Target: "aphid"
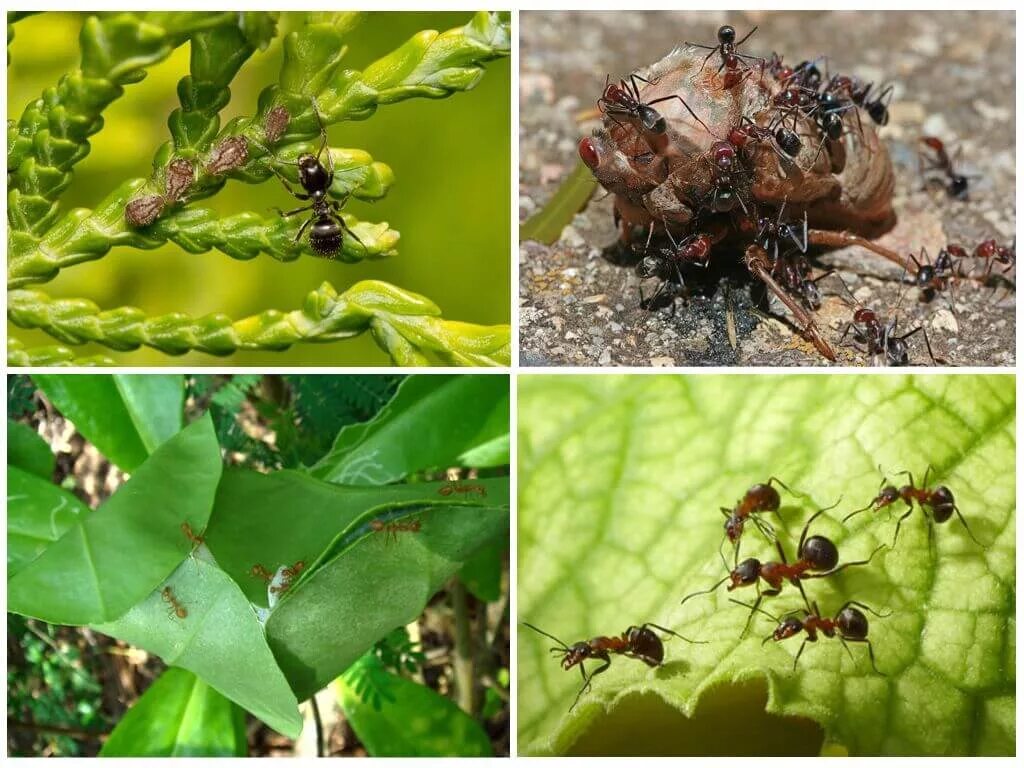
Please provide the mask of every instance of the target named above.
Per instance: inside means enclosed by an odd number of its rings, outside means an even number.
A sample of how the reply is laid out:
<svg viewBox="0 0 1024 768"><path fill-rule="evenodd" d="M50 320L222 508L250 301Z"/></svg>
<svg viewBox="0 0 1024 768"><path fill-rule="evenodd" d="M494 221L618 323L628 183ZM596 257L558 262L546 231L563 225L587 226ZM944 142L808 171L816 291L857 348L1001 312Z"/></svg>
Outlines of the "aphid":
<svg viewBox="0 0 1024 768"><path fill-rule="evenodd" d="M736 86L750 74L749 68L740 76L741 59L747 59L753 61L764 61L761 57L752 56L738 53L737 49L758 30L756 26L736 43L736 29L729 25L722 25L718 30L717 34L718 44L713 46L699 44L687 41L686 45L709 50L709 54L705 58L698 73L702 71L707 62L716 52L720 54L721 64L717 72L721 73L724 68L726 72L723 78L723 89L727 90Z"/></svg>
<svg viewBox="0 0 1024 768"><path fill-rule="evenodd" d="M606 85L597 103L599 110L617 123L616 115L639 123L643 130L655 134L663 134L666 129L666 120L658 111L653 108L654 104L676 99L682 104L694 119L706 128L703 122L680 96L672 95L645 102L641 100L640 88L637 81L653 86L657 81L650 81L634 73L630 75L630 83L622 78L618 84L610 83L610 76L606 76Z"/></svg>
<svg viewBox="0 0 1024 768"><path fill-rule="evenodd" d="M212 151L206 167L207 174L219 175L242 166L248 161L248 142L244 136L228 136L219 142Z"/></svg>
<svg viewBox="0 0 1024 768"><path fill-rule="evenodd" d="M418 518L410 521L386 521L379 519L375 519L370 522L369 526L372 531L376 533L385 532L385 544L390 539L397 541L398 532L405 532L416 533L421 530L421 522Z"/></svg>
<svg viewBox="0 0 1024 768"><path fill-rule="evenodd" d="M188 522L183 522L181 525L181 530L186 537L193 545L193 547L197 547L203 544L204 540L201 534L195 534Z"/></svg>
<svg viewBox="0 0 1024 768"><path fill-rule="evenodd" d="M903 521L912 514L914 500L921 506L929 525L929 537L932 537L932 522L941 524L947 521L955 514L975 543L982 546L969 527L956 504L953 492L944 485L929 488L928 479L933 467L928 466L921 487L917 486L910 471L901 471L897 475L906 474L908 478L908 484L898 488L887 484L884 477L878 495L866 506L852 512L844 518L843 523L856 515L867 510L878 511L901 499L907 506L907 511L898 519L893 539L894 548Z"/></svg>
<svg viewBox="0 0 1024 768"><path fill-rule="evenodd" d="M178 618L183 619L187 617L188 613L187 609L177 600L170 586L165 586L161 593L163 600L168 603L169 613L169 617L177 616Z"/></svg>
<svg viewBox="0 0 1024 768"><path fill-rule="evenodd" d="M282 217L286 218L311 210L309 218L301 225L293 240L298 243L307 229L311 227L309 237L310 248L319 255L333 258L341 248L346 233L366 251L366 247L344 221L340 212L347 199L340 201L333 200L329 195L334 179L333 156L327 147L328 137L325 125L314 100L313 110L319 126L321 142L316 155L306 153L299 155L296 161L300 184L305 192L297 192L283 175L271 164L270 169L278 176L288 192L299 200L310 201L310 204L288 211L277 210ZM326 150L327 168L319 160Z"/></svg>
<svg viewBox="0 0 1024 768"><path fill-rule="evenodd" d="M653 668L661 665L664 659L664 648L662 640L651 628L692 643L703 644L704 641L693 641L665 627L649 622L639 626L630 626L619 636L599 636L586 641L577 642L570 646L559 639L531 624L523 622L525 626L559 644L548 650L557 656L562 656L561 663L564 671L578 665L584 682L569 710L571 712L581 697L591 686L593 678L607 670L612 661L611 653L639 660ZM584 663L588 660L598 660L604 663L588 675Z"/></svg>
<svg viewBox="0 0 1024 768"><path fill-rule="evenodd" d="M458 482L451 482L439 488L438 493L443 496L449 496L453 494L461 494L466 495L475 494L481 497L487 497L487 488L477 484L469 484Z"/></svg>
<svg viewBox="0 0 1024 768"><path fill-rule="evenodd" d="M777 617L756 605L752 606L732 599L733 602L766 615L778 624L773 633L764 638L762 646L770 640L779 641L787 639L803 632L807 635L803 641L794 659L793 667L794 671L807 642L817 642L819 632L826 637L833 638L837 637L853 660L848 642L866 643L872 667L877 674L882 674L876 665L871 642L867 637L869 628L867 617L858 608L862 608L880 618L889 617L891 612L880 614L863 603L851 600L844 603L833 617L822 617L815 601L803 610L804 618L799 620L794 612Z"/></svg>
<svg viewBox="0 0 1024 768"><path fill-rule="evenodd" d="M264 123L264 136L268 144L274 144L284 135L290 122L290 114L286 108L281 105L277 105L267 112Z"/></svg>
<svg viewBox="0 0 1024 768"><path fill-rule="evenodd" d="M954 170L954 159L949 156L944 144L939 138L931 136L922 136L920 141L935 153L933 158L923 153L920 156L923 164L927 161L928 167L922 169L922 173L927 174L937 171L946 177L945 187L949 196L955 199L964 201L968 200L969 186L969 177ZM958 161L962 147L958 147L956 157Z"/></svg>
<svg viewBox="0 0 1024 768"><path fill-rule="evenodd" d="M258 563L253 565L250 571L250 575L263 580L269 582L273 579L273 574L268 571L265 567Z"/></svg>

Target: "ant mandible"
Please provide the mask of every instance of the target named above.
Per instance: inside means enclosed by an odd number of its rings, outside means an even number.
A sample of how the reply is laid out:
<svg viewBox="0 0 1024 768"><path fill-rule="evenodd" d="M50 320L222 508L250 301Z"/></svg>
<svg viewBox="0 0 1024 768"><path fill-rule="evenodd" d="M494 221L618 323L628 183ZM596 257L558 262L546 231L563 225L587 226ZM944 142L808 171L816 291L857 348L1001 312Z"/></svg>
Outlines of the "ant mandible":
<svg viewBox="0 0 1024 768"><path fill-rule="evenodd" d="M606 671L612 663L611 653L639 660L653 668L661 665L664 659L664 645L652 628L694 644L706 644L705 641L693 641L665 627L649 622L639 626L631 625L619 636L599 636L586 641L577 642L570 646L554 636L527 622L522 622L527 627L559 644L549 649L553 654L562 656L561 664L564 671L578 665L584 682L569 710L571 712L583 694L590 688L594 677ZM602 666L587 674L584 664L586 660L598 660L603 662Z"/></svg>
<svg viewBox="0 0 1024 768"><path fill-rule="evenodd" d="M982 546L970 529L955 502L954 494L947 486L928 487L928 479L933 469L929 464L921 486L917 486L910 471L904 471L896 474L907 474L909 484L897 488L892 485L887 485L884 477L878 494L868 505L851 513L844 518L844 523L855 515L868 510L878 511L901 499L907 504L907 511L898 519L891 546L895 547L901 523L913 513L913 502L917 501L923 511L927 510L931 512L929 520L929 539L932 535L931 519L940 524L947 521L955 514L975 543Z"/></svg>
<svg viewBox="0 0 1024 768"><path fill-rule="evenodd" d="M762 62L764 58L737 53L737 49L758 30L756 26L736 43L736 29L730 25L721 25L717 33L718 45L710 46L686 41L686 45L709 50L709 54L705 58L698 73L702 72L707 62L717 51L720 55L722 62L717 72L720 73L724 68L727 72L723 78L723 88L727 90L737 85L749 75L751 70L747 70L741 77L739 73L742 58Z"/></svg>
<svg viewBox="0 0 1024 768"><path fill-rule="evenodd" d="M756 605L752 606L737 600L730 601L766 615L778 624L773 633L764 638L762 645L771 640L778 642L804 632L808 635L803 641L794 659L793 667L794 671L807 642L817 642L819 632L826 637L833 638L837 637L853 659L848 643L852 642L863 643L867 645L870 660L875 673L885 676L877 667L871 643L868 637L869 623L861 608L880 618L889 617L891 612L880 614L865 604L854 600L847 601L832 618L821 616L816 601L803 610L806 617L799 619L791 612L780 617L775 616Z"/></svg>
<svg viewBox="0 0 1024 768"><path fill-rule="evenodd" d="M288 211L277 210L284 219L303 212L311 211L309 218L302 224L295 236L294 241L299 242L307 228L312 225L309 236L309 247L317 254L330 258L335 257L341 248L346 233L366 251L366 246L346 223L339 212L347 201L348 195L341 201L332 200L329 196L335 173L332 154L327 146L328 140L327 131L315 100L311 98L312 106L319 128L321 142L316 155L305 153L299 155L296 162L300 184L305 192L297 192L280 172L271 165L270 169L278 176L288 192L299 200L310 201L310 204ZM326 148L327 168L320 161ZM276 162L280 162L270 151L265 150Z"/></svg>

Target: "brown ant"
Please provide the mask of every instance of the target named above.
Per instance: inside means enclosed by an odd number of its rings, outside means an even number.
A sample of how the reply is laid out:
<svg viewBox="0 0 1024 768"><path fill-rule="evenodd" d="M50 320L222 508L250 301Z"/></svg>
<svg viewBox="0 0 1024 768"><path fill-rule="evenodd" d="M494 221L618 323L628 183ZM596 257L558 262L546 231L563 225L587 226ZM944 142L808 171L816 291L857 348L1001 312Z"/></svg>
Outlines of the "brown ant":
<svg viewBox="0 0 1024 768"><path fill-rule="evenodd" d="M250 571L250 575L256 578L259 578L265 581L270 582L273 578L273 574L268 571L265 567L258 563L253 565Z"/></svg>
<svg viewBox="0 0 1024 768"><path fill-rule="evenodd" d="M760 518L760 513L769 512L778 512L781 502L779 493L771 484L776 483L787 491L793 493L781 480L773 476L765 483L756 484L750 487L731 510L721 506L720 511L726 519L724 524L725 536L733 546L738 557L739 540L742 536L746 522L750 519L770 543L775 538L774 528Z"/></svg>
<svg viewBox="0 0 1024 768"><path fill-rule="evenodd" d="M636 120L644 131L660 135L666 131L666 120L652 105L675 99L680 101L692 117L706 129L706 125L694 112L682 97L676 94L659 98L649 102L642 102L637 81L653 86L658 82L648 80L634 73L630 75L630 83L622 78L618 84L610 83L610 75L606 77L606 85L603 92L597 103L599 110L621 125L615 116L619 115L628 120Z"/></svg>
<svg viewBox="0 0 1024 768"><path fill-rule="evenodd" d="M405 522L401 521L393 521L389 522L379 519L373 519L369 525L371 530L377 533L381 532L385 532L385 543L391 538L397 541L398 532L407 532L416 533L421 530L421 521L417 519Z"/></svg>
<svg viewBox="0 0 1024 768"><path fill-rule="evenodd" d="M270 586L270 592L275 593L282 593L290 588L295 577L299 575L304 568L304 561L300 560L290 567L284 567L281 571L281 576L280 585Z"/></svg>
<svg viewBox="0 0 1024 768"><path fill-rule="evenodd" d="M1006 265L1006 268L1000 271L1005 275L1015 266L1015 245L1008 247L999 245L995 239L988 239L981 242L974 250L972 254L974 258L985 260L986 266L983 277L985 280L989 277L995 264ZM949 250L959 246L949 246Z"/></svg>
<svg viewBox="0 0 1024 768"><path fill-rule="evenodd" d="M686 41L686 45L709 50L709 54L705 58L698 73L702 72L708 61L716 52L720 54L721 64L716 74L725 69L726 73L723 78L723 88L727 90L732 88L742 82L752 72L748 67L740 77L741 59L763 62L763 58L738 53L737 49L758 30L756 26L736 43L736 29L730 25L721 25L717 32L718 45L711 46Z"/></svg>
<svg viewBox="0 0 1024 768"><path fill-rule="evenodd" d="M599 636L586 641L577 642L570 646L554 636L527 622L522 622L525 626L556 642L559 646L548 649L555 655L561 655L562 669L567 670L579 665L584 682L569 710L571 712L583 694L590 688L594 677L606 671L612 663L611 653L639 660L653 668L661 665L664 659L664 648L662 640L651 628L679 638L689 643L704 644L706 641L693 641L665 627L649 622L639 626L631 625L619 636ZM602 661L602 665L588 675L584 666L585 661L592 659Z"/></svg>
<svg viewBox="0 0 1024 768"><path fill-rule="evenodd" d="M949 291L951 308L953 290L962 275L958 269L960 262L953 254L949 248L940 249L934 261L930 259L926 249L922 247L918 258L910 253L909 258L917 270L911 281L921 290L921 300L926 302L932 300L936 292Z"/></svg>
<svg viewBox="0 0 1024 768"><path fill-rule="evenodd" d="M184 522L180 525L182 531L189 541L193 544L193 548L203 545L204 541L202 534L195 534L188 522Z"/></svg>
<svg viewBox="0 0 1024 768"><path fill-rule="evenodd" d="M787 639L803 632L808 636L804 639L794 659L793 667L794 671L807 642L817 642L819 631L824 637L838 638L853 660L853 655L847 643L853 642L866 644L873 669L876 673L884 676L877 667L871 643L868 637L869 623L861 608L880 618L891 616L891 611L884 614L876 612L864 603L852 600L845 602L833 617L822 617L815 601L803 610L804 619L797 618L796 611L777 617L756 605L752 606L736 600L730 601L766 615L778 624L773 633L764 638L762 646L770 640L779 641Z"/></svg>
<svg viewBox="0 0 1024 768"><path fill-rule="evenodd" d="M935 153L933 158L922 153L920 156L923 161L928 161L928 168L922 168L922 173L926 174L936 171L945 175L947 179L945 187L949 196L958 200L967 201L969 191L969 177L954 171L954 162L959 159L963 147L958 147L955 158L951 158L946 149L944 144L939 138L931 136L922 136L920 141Z"/></svg>
<svg viewBox="0 0 1024 768"><path fill-rule="evenodd" d="M900 500L904 501L908 510L898 519L891 546L895 547L901 523L913 513L913 502L917 501L929 520L929 539L932 535L932 520L936 523L945 523L955 513L969 535L978 546L982 546L970 529L956 504L952 491L945 486L928 487L928 479L933 469L929 464L921 486L917 486L910 471L901 471L898 475L907 474L909 483L898 488L888 484L884 477L878 494L868 505L851 513L844 518L844 523L855 515L868 510L878 511Z"/></svg>
<svg viewBox="0 0 1024 768"><path fill-rule="evenodd" d="M759 606L765 596L773 596L780 593L786 581L796 586L806 598L801 581L814 578L826 578L842 571L849 567L868 564L884 545L879 545L866 560L848 562L838 566L839 556L838 547L829 539L821 535L807 536L810 525L818 516L838 505L839 500L832 506L820 509L808 519L801 533L797 549L798 559L792 563L788 562L782 543L776 537L775 544L780 558L780 562L762 562L752 557L739 563L722 579L709 589L692 593L683 598L681 605L694 596L710 593L729 580L728 592L740 587L754 585L758 593L754 605ZM752 611L742 633L745 634L753 615ZM759 581L764 581L769 587L762 588Z"/></svg>
<svg viewBox="0 0 1024 768"><path fill-rule="evenodd" d="M904 366L910 364L908 338L920 332L923 336L928 354L933 364L945 364L945 360L934 356L926 329L922 326L918 326L903 335L897 335L897 318L895 314L887 320L874 311L857 302L843 280L839 278L846 292L855 303L852 321L847 324L840 339L841 345L852 330L854 342L851 346L869 356L873 365L877 365L880 354L884 366ZM860 348L857 344L864 344L864 349Z"/></svg>
<svg viewBox="0 0 1024 768"><path fill-rule="evenodd" d="M468 495L474 493L481 497L486 497L487 493L486 488L481 485L467 484L456 482L452 482L438 489L438 494L445 496L449 496L453 494L463 494Z"/></svg>
<svg viewBox="0 0 1024 768"><path fill-rule="evenodd" d="M172 617L176 615L178 618L183 619L187 617L188 613L187 608L183 607L174 595L171 586L166 586L161 592L163 600L169 604L169 611L168 616Z"/></svg>

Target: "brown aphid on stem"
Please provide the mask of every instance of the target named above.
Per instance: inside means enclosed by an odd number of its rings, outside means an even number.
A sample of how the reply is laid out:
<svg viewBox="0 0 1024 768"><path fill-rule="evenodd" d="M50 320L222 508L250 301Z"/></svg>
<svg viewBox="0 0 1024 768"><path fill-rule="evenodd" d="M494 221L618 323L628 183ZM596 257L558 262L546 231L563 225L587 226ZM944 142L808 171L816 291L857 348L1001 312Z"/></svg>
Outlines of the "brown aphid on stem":
<svg viewBox="0 0 1024 768"><path fill-rule="evenodd" d="M267 114L264 123L264 133L265 139L268 144L272 144L278 141L285 133L290 122L290 114L284 106L278 105L271 109Z"/></svg>
<svg viewBox="0 0 1024 768"><path fill-rule="evenodd" d="M132 227L144 227L153 223L164 209L165 201L163 197L158 195L146 195L129 201L125 209L125 220Z"/></svg>
<svg viewBox="0 0 1024 768"><path fill-rule="evenodd" d="M194 166L189 160L182 158L177 158L168 165L166 177L166 187L165 202L169 203L178 202L194 181Z"/></svg>
<svg viewBox="0 0 1024 768"><path fill-rule="evenodd" d="M207 173L214 175L219 175L240 167L248 161L248 142L244 136L229 136L220 141L211 153L210 158L206 166Z"/></svg>

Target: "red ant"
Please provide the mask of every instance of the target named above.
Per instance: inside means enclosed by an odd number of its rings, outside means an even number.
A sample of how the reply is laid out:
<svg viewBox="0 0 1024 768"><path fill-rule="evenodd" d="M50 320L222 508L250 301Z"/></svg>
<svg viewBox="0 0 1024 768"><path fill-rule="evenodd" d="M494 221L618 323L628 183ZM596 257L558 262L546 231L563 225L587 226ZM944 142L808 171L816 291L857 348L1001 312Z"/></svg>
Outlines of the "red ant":
<svg viewBox="0 0 1024 768"><path fill-rule="evenodd" d="M717 32L718 45L708 46L687 41L686 45L709 50L709 54L705 58L698 73L702 72L707 62L717 51L720 55L722 62L716 74L725 69L726 73L723 78L723 88L727 90L732 88L742 82L752 72L749 68L740 76L741 59L748 59L752 61L763 61L764 58L737 53L738 48L758 30L756 26L739 41L735 43L736 33L735 28L729 25L722 25Z"/></svg>
<svg viewBox="0 0 1024 768"><path fill-rule="evenodd" d="M863 603L851 600L844 603L832 618L822 616L815 601L802 611L806 615L801 619L795 616L796 611L777 617L756 605L752 606L735 600L731 601L735 603L766 615L778 624L773 633L764 638L762 645L770 640L779 641L787 639L803 632L807 635L794 659L793 667L794 671L807 642L817 642L819 632L826 637L833 638L837 637L853 659L848 643L852 642L863 643L867 645L870 660L875 673L885 676L877 667L871 643L868 638L869 624L867 617L858 608L862 608L881 619L891 615L891 611L881 615Z"/></svg>
<svg viewBox="0 0 1024 768"><path fill-rule="evenodd" d="M416 533L421 530L421 521L418 519L406 522L398 521L386 522L380 519L373 519L369 525L371 530L378 533L385 532L385 544L390 537L397 541L398 532L407 532Z"/></svg>
<svg viewBox="0 0 1024 768"><path fill-rule="evenodd" d="M902 499L907 506L907 511L898 519L893 539L893 548L903 521L912 514L914 500L920 505L923 511L930 511L929 526L929 539L932 535L931 519L940 524L949 520L954 512L972 539L978 546L982 546L970 529L956 504L952 491L945 486L928 487L928 479L933 469L929 464L921 486L916 486L912 473L907 470L896 474L907 474L909 484L897 488L887 484L884 477L878 495L866 506L851 513L844 518L844 523L855 515L868 510L878 511Z"/></svg>
<svg viewBox="0 0 1024 768"><path fill-rule="evenodd" d="M804 596L802 580L829 577L849 567L868 564L884 545L879 545L866 560L848 562L838 566L839 556L838 547L829 539L821 535L807 536L810 525L818 516L838 505L838 501L832 506L820 509L808 519L801 533L797 549L798 559L789 564L782 543L776 538L775 543L781 562L762 562L752 557L738 564L722 579L709 589L692 593L683 598L681 605L694 596L711 593L726 581L731 581L726 590L731 591L739 587L754 585L757 590L757 596L754 605L759 606L765 596L773 596L780 593L786 581L797 587ZM745 634L753 615L752 611L742 633ZM769 587L761 589L759 580L764 581Z"/></svg>
<svg viewBox="0 0 1024 768"><path fill-rule="evenodd" d="M765 483L761 483L751 486L731 510L721 506L720 511L726 519L724 526L725 536L733 546L738 557L739 541L744 531L745 524L749 518L769 542L775 539L774 528L760 518L759 513L770 512L778 512L781 502L779 493L771 484L776 483L787 491L793 493L781 480L773 476Z"/></svg>
<svg viewBox="0 0 1024 768"><path fill-rule="evenodd" d="M253 565L250 571L250 575L256 578L259 578L265 581L270 582L273 578L273 574L268 571L265 567L258 563Z"/></svg>
<svg viewBox="0 0 1024 768"><path fill-rule="evenodd" d="M631 74L629 84L622 78L617 85L610 82L610 75L606 77L606 85L603 92L597 103L599 110L621 125L614 115L620 115L627 119L636 120L644 131L660 135L666 131L666 120L652 105L674 99L679 100L694 119L707 129L706 124L698 117L681 96L674 94L646 102L642 101L637 80L651 86L656 85L657 81L650 81L636 74Z"/></svg>
<svg viewBox="0 0 1024 768"><path fill-rule="evenodd" d="M919 326L902 335L896 335L897 325L896 315L887 320L874 311L857 302L843 280L839 278L846 292L855 303L852 321L847 324L840 339L841 345L852 330L854 342L853 347L869 356L874 366L878 363L878 356L882 355L883 364L887 366L904 366L909 364L909 346L906 340L917 333L922 333L929 356L934 364L945 364L945 360L934 356L925 326ZM864 344L863 350L856 344Z"/></svg>
<svg viewBox="0 0 1024 768"><path fill-rule="evenodd" d="M175 615L179 618L183 619L187 617L188 613L187 608L183 607L174 595L171 586L166 586L161 592L163 600L169 604L169 618Z"/></svg>
<svg viewBox="0 0 1024 768"><path fill-rule="evenodd" d="M304 568L304 561L300 561L289 567L284 567L281 571L281 577L280 584L275 586L270 586L270 592L275 593L282 593L290 588L295 577L299 575ZM256 566L254 566L254 573Z"/></svg>
<svg viewBox="0 0 1024 768"><path fill-rule="evenodd" d="M464 484L457 482L452 482L438 489L439 495L448 496L453 494L463 494L467 495L474 493L482 497L486 497L487 493L486 488L481 485Z"/></svg>
<svg viewBox="0 0 1024 768"><path fill-rule="evenodd" d="M982 241L974 250L973 257L979 259L985 259L986 267L983 276L986 280L991 274L994 264L1006 265L1006 268L1000 271L1004 274L1008 273L1015 265L1015 241L1012 247L1001 246L993 238ZM950 250L960 246L948 246Z"/></svg>
<svg viewBox="0 0 1024 768"><path fill-rule="evenodd" d="M791 162L799 153L802 147L801 140L796 132L785 127L782 120L777 119L772 121L768 127L761 127L750 118L744 115L739 126L735 126L730 129L728 136L728 142L738 150L743 150L749 141L767 141L777 156L785 162Z"/></svg>
<svg viewBox="0 0 1024 768"><path fill-rule="evenodd" d="M921 159L928 162L928 167L922 169L922 173L928 174L933 171L937 171L945 175L948 181L946 188L948 195L955 199L964 201L968 200L969 184L969 176L954 172L954 159L949 156L944 144L939 138L930 136L922 136L920 141L935 153L935 157L929 157L923 154L920 155ZM960 156L962 147L958 147L956 154L956 161Z"/></svg>
<svg viewBox="0 0 1024 768"><path fill-rule="evenodd" d="M702 267L707 267L713 245L713 241L709 235L701 233L690 236L677 243L667 228L666 233L672 245L672 248L663 247L654 252L649 249L649 240L643 256L635 265L635 273L642 279L657 277L662 281L653 295L645 299L641 286L640 293L640 307L650 312L663 307L663 296L667 295L673 297L683 288L684 284L681 268L683 264L695 264Z"/></svg>
<svg viewBox="0 0 1024 768"><path fill-rule="evenodd" d="M931 300L937 292L942 292L949 289L951 308L953 288L962 276L958 268L960 260L954 259L953 254L949 248L940 249L933 263L928 255L926 249L922 247L919 258L910 253L909 258L917 270L912 282L921 290L921 300L926 302Z"/></svg>
<svg viewBox="0 0 1024 768"><path fill-rule="evenodd" d="M704 641L693 641L665 627L649 622L639 626L631 625L619 636L599 636L586 641L577 642L570 646L554 636L529 623L522 622L527 627L559 644L549 649L553 654L562 656L561 664L565 671L579 665L584 682L569 710L571 712L581 697L591 686L593 678L607 670L612 662L611 653L639 660L653 668L661 665L664 659L664 643L650 627L690 643L705 644ZM600 660L604 664L588 675L583 663L590 659Z"/></svg>
<svg viewBox="0 0 1024 768"><path fill-rule="evenodd" d="M193 544L193 548L203 545L204 541L202 534L195 534L188 522L184 522L180 525L182 531L189 541Z"/></svg>

